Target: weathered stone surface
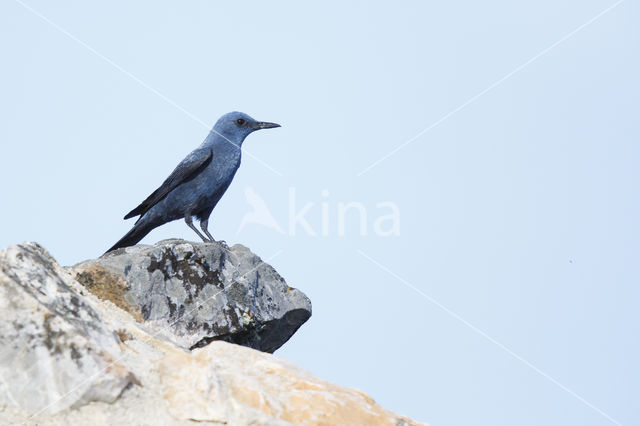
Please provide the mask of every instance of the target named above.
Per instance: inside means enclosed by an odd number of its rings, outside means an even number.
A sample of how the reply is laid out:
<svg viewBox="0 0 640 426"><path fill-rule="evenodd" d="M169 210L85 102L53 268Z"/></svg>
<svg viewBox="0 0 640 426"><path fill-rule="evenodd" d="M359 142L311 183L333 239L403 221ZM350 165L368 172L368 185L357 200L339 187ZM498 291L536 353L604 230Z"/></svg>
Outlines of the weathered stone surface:
<svg viewBox="0 0 640 426"><path fill-rule="evenodd" d="M224 342L215 342L190 354L180 353L170 355L161 361L160 369L164 393L171 415L178 419L235 424L302 425L408 425L418 424L407 418L386 410L377 404L367 395L359 391L335 385L320 379L291 363L261 352Z"/></svg>
<svg viewBox="0 0 640 426"><path fill-rule="evenodd" d="M0 252L0 404L19 407L29 413L45 412L52 413L71 407L75 407L93 401L113 402L135 378L119 360L121 353L117 339L113 332L106 328L97 312L78 292L81 288L55 261L43 248L33 242L14 246Z"/></svg>
<svg viewBox="0 0 640 426"><path fill-rule="evenodd" d="M192 425L198 423L241 425L316 425L339 424L396 425L417 424L410 420L384 409L363 393L326 382L295 366L266 353L222 341L214 341L203 347L191 350L179 347L159 334L148 324L158 320L147 319L141 324L135 318L144 318L145 310L131 302L133 282L99 263L85 264L83 271L72 269L69 275L38 244L28 243L0 252L0 426L17 424L35 426ZM276 286L259 291L263 280L272 283L281 279L269 268L264 268L245 247L235 246L220 271L235 278L231 282L253 282L256 287L244 288L252 297L265 296L265 305L280 299L269 296ZM172 276L181 267L165 260L163 272ZM231 293L226 301L246 301L246 295ZM249 260L258 273L249 280L240 279L241 274L252 276ZM172 252L183 243L170 242ZM74 280L77 275L84 282L84 286ZM202 257L198 262L213 262ZM191 257L202 255L195 250Z"/></svg>
<svg viewBox="0 0 640 426"><path fill-rule="evenodd" d="M303 293L288 286L282 277L271 267L241 244L230 248L220 243L194 243L181 240L164 240L153 246L140 245L114 251L96 260L90 260L79 264L70 269L75 278L96 296L108 300L141 320L146 330L153 335L170 341L183 348L201 347L214 340L224 340L271 353L284 344L311 315L311 303Z"/></svg>
<svg viewBox="0 0 640 426"><path fill-rule="evenodd" d="M114 404L96 402L52 415L39 415L29 418L25 424L36 426L63 426L172 425L215 424L267 426L316 425L388 425L401 426L421 424L382 408L364 393L323 381L291 363L260 351L224 342L213 342L205 347L189 352L142 334L133 334L122 348L126 360L143 385L128 388ZM25 421L25 415L16 409L0 407L0 425L19 424Z"/></svg>

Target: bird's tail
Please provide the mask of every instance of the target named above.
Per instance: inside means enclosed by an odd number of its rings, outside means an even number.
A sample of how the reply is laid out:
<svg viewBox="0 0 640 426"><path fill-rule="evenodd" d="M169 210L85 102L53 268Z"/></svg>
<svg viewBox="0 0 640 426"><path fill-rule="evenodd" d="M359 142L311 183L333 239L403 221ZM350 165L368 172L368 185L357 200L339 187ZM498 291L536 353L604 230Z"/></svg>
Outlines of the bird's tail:
<svg viewBox="0 0 640 426"><path fill-rule="evenodd" d="M105 252L105 254L117 249L120 248L132 246L136 244L146 236L155 226L151 224L145 223L139 221L134 225L132 229L110 248Z"/></svg>

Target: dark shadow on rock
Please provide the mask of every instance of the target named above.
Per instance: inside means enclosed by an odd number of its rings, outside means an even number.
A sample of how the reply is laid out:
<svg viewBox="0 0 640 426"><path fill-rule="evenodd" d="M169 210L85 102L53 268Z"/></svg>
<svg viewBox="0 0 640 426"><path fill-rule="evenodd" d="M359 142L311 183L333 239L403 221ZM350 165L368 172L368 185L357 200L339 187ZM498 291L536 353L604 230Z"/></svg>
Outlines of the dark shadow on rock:
<svg viewBox="0 0 640 426"><path fill-rule="evenodd" d="M230 333L213 337L203 339L189 349L201 348L213 341L220 340L260 350L264 352L272 353L288 341L291 337L300 327L304 323L310 318L311 314L308 310L302 309L296 309L286 313L282 318L271 320L251 328L234 333Z"/></svg>

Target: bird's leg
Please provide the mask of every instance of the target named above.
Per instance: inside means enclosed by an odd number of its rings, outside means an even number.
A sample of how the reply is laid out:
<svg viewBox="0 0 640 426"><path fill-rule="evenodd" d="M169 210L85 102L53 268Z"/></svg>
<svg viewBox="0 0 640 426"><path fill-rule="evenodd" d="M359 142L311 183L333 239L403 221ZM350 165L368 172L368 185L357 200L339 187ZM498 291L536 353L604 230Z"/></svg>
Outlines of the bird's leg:
<svg viewBox="0 0 640 426"><path fill-rule="evenodd" d="M205 235L209 238L211 242L215 242L215 240L212 236L208 230L208 219L207 219L200 221L200 226Z"/></svg>
<svg viewBox="0 0 640 426"><path fill-rule="evenodd" d="M199 237L205 242L209 242L208 241L198 230L195 226L194 227L192 216L189 214L188 213L185 217L185 221L188 226L193 230L194 230Z"/></svg>
<svg viewBox="0 0 640 426"><path fill-rule="evenodd" d="M208 229L208 219L200 221L200 225L204 233L209 237L211 242L216 242L216 241L209 232ZM223 240L219 240L218 243L222 244L227 247L228 247L227 243Z"/></svg>

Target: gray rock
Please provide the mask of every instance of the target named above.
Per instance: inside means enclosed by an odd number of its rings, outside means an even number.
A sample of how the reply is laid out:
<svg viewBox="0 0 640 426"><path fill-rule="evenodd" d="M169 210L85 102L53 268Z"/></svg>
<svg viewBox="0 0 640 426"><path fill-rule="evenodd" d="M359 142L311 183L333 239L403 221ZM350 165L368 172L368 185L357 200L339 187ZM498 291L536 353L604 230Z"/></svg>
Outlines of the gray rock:
<svg viewBox="0 0 640 426"><path fill-rule="evenodd" d="M214 340L230 340L271 351L282 344L310 316L310 301L299 291L289 288L279 275L244 247L188 243L172 240L151 247L137 246L64 270L35 242L0 251L0 426L15 424L45 426L106 426L131 425L186 426L198 423L244 425L351 424L383 425L418 424L382 408L362 392L331 384L286 361L266 353L220 341L190 351L183 349ZM182 348L166 341L181 341Z"/></svg>
<svg viewBox="0 0 640 426"><path fill-rule="evenodd" d="M121 353L116 335L105 327L98 313L79 293L83 288L68 275L43 248L34 243L26 243L0 251L0 405L17 407L29 413L55 413L70 407L77 407L92 401L113 402L130 383L135 382L135 378L120 361Z"/></svg>
<svg viewBox="0 0 640 426"><path fill-rule="evenodd" d="M303 293L288 286L282 277L271 267L241 244L230 248L220 243L194 243L181 240L164 240L153 246L140 245L117 250L95 260L90 260L74 266L70 271L78 281L94 294L103 299L107 299L131 313L153 337L168 340L181 347L191 349L203 346L214 340L223 340L271 353L282 346L311 315L311 302Z"/></svg>

